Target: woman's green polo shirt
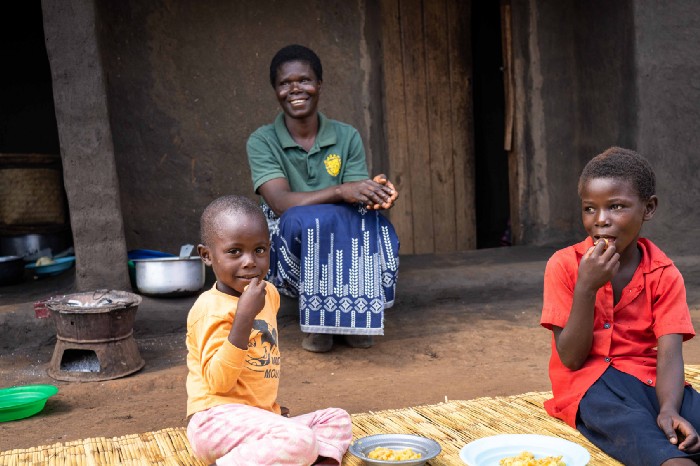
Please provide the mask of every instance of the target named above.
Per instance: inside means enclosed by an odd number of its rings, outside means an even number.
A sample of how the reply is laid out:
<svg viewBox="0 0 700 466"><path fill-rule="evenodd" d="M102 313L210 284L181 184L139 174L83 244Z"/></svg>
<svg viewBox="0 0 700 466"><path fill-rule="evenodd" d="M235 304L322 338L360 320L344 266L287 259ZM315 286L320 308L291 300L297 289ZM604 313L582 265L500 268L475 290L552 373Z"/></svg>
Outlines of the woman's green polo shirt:
<svg viewBox="0 0 700 466"><path fill-rule="evenodd" d="M369 179L364 148L358 132L352 126L326 117L319 112L319 131L313 146L308 153L294 141L284 123L284 114L280 113L272 124L264 125L251 134L247 143L247 152L255 193L261 185L270 180L278 178L287 178L291 191L298 192L314 191L348 182Z"/></svg>

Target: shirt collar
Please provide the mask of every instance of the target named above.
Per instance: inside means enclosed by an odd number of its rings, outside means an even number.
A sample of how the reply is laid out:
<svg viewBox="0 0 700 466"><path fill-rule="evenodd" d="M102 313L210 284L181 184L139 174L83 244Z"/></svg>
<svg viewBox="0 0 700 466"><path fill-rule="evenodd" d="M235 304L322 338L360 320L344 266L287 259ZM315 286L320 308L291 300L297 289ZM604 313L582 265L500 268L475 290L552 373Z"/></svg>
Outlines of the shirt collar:
<svg viewBox="0 0 700 466"><path fill-rule="evenodd" d="M324 147L334 145L337 140L335 129L329 122L328 118L320 112L318 112L319 122L319 129L315 144L319 147ZM283 149L300 147L292 138L284 122L284 113L279 113L274 122L274 128L278 139Z"/></svg>

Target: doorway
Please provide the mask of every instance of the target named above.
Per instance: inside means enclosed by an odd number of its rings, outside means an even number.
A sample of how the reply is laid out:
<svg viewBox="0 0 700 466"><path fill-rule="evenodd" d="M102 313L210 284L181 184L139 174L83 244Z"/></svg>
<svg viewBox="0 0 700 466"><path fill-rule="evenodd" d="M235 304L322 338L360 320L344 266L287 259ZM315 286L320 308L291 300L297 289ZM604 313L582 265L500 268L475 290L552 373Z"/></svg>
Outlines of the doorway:
<svg viewBox="0 0 700 466"><path fill-rule="evenodd" d="M59 140L53 97L51 72L45 42L41 2L34 0L4 4L0 8L0 54L3 71L0 75L0 255L19 255L30 261L42 256L51 256L68 250L72 243L66 195L63 182Z"/></svg>
<svg viewBox="0 0 700 466"><path fill-rule="evenodd" d="M52 90L52 81L47 53L45 48L41 4L40 0L16 2L3 5L0 9L0 51L3 71L0 75L0 153L28 153L59 154L59 144Z"/></svg>
<svg viewBox="0 0 700 466"><path fill-rule="evenodd" d="M474 182L471 91L471 52L469 28L470 2L462 0L381 0L385 126L390 176L400 194L400 200L389 214L400 239L402 254L446 253L474 249L476 245L474 214Z"/></svg>
<svg viewBox="0 0 700 466"><path fill-rule="evenodd" d="M510 210L508 152L504 149L505 115L506 102L504 87L504 72L502 38L501 2L497 0L472 1L471 27L472 45L475 178L475 200L477 248L493 248L512 244L512 236L510 228Z"/></svg>

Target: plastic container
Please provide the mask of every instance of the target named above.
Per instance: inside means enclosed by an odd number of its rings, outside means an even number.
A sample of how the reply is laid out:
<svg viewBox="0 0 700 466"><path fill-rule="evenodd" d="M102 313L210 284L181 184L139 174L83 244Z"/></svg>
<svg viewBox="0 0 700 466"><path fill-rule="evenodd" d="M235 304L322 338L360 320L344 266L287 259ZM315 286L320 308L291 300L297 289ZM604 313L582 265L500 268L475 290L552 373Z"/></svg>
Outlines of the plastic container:
<svg viewBox="0 0 700 466"><path fill-rule="evenodd" d="M57 258L53 260L53 263L45 265L38 266L34 264L28 264L24 267L34 272L37 277L41 277L57 275L71 268L75 262L75 256L69 256L67 257Z"/></svg>
<svg viewBox="0 0 700 466"><path fill-rule="evenodd" d="M58 392L58 387L51 385L26 385L0 389L0 422L12 421L29 417L42 411L48 398L54 395Z"/></svg>

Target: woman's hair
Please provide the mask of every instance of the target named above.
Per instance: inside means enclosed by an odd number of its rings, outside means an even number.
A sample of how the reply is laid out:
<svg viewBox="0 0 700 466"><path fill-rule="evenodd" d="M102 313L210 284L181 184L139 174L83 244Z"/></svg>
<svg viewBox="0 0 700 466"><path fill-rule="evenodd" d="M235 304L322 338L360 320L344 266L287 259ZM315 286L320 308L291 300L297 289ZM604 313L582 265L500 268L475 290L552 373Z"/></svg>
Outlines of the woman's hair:
<svg viewBox="0 0 700 466"><path fill-rule="evenodd" d="M633 150L617 147L610 147L602 153L596 156L587 163L580 176L578 184L578 193L581 194L583 186L593 178L609 178L618 179L630 182L642 200L646 201L655 194L655 175L649 161Z"/></svg>
<svg viewBox="0 0 700 466"><path fill-rule="evenodd" d="M215 234L218 227L219 219L224 215L236 217L249 216L257 217L260 222L267 226L267 222L262 210L258 204L246 197L235 195L228 195L216 199L207 206L201 216L200 221L200 233L202 245L203 244L208 246Z"/></svg>
<svg viewBox="0 0 700 466"><path fill-rule="evenodd" d="M300 61L307 62L311 67L315 74L318 81L322 81L323 69L319 58L314 51L302 45L292 44L284 47L277 52L273 58L270 65L270 82L274 89L278 69L285 63L295 61Z"/></svg>

